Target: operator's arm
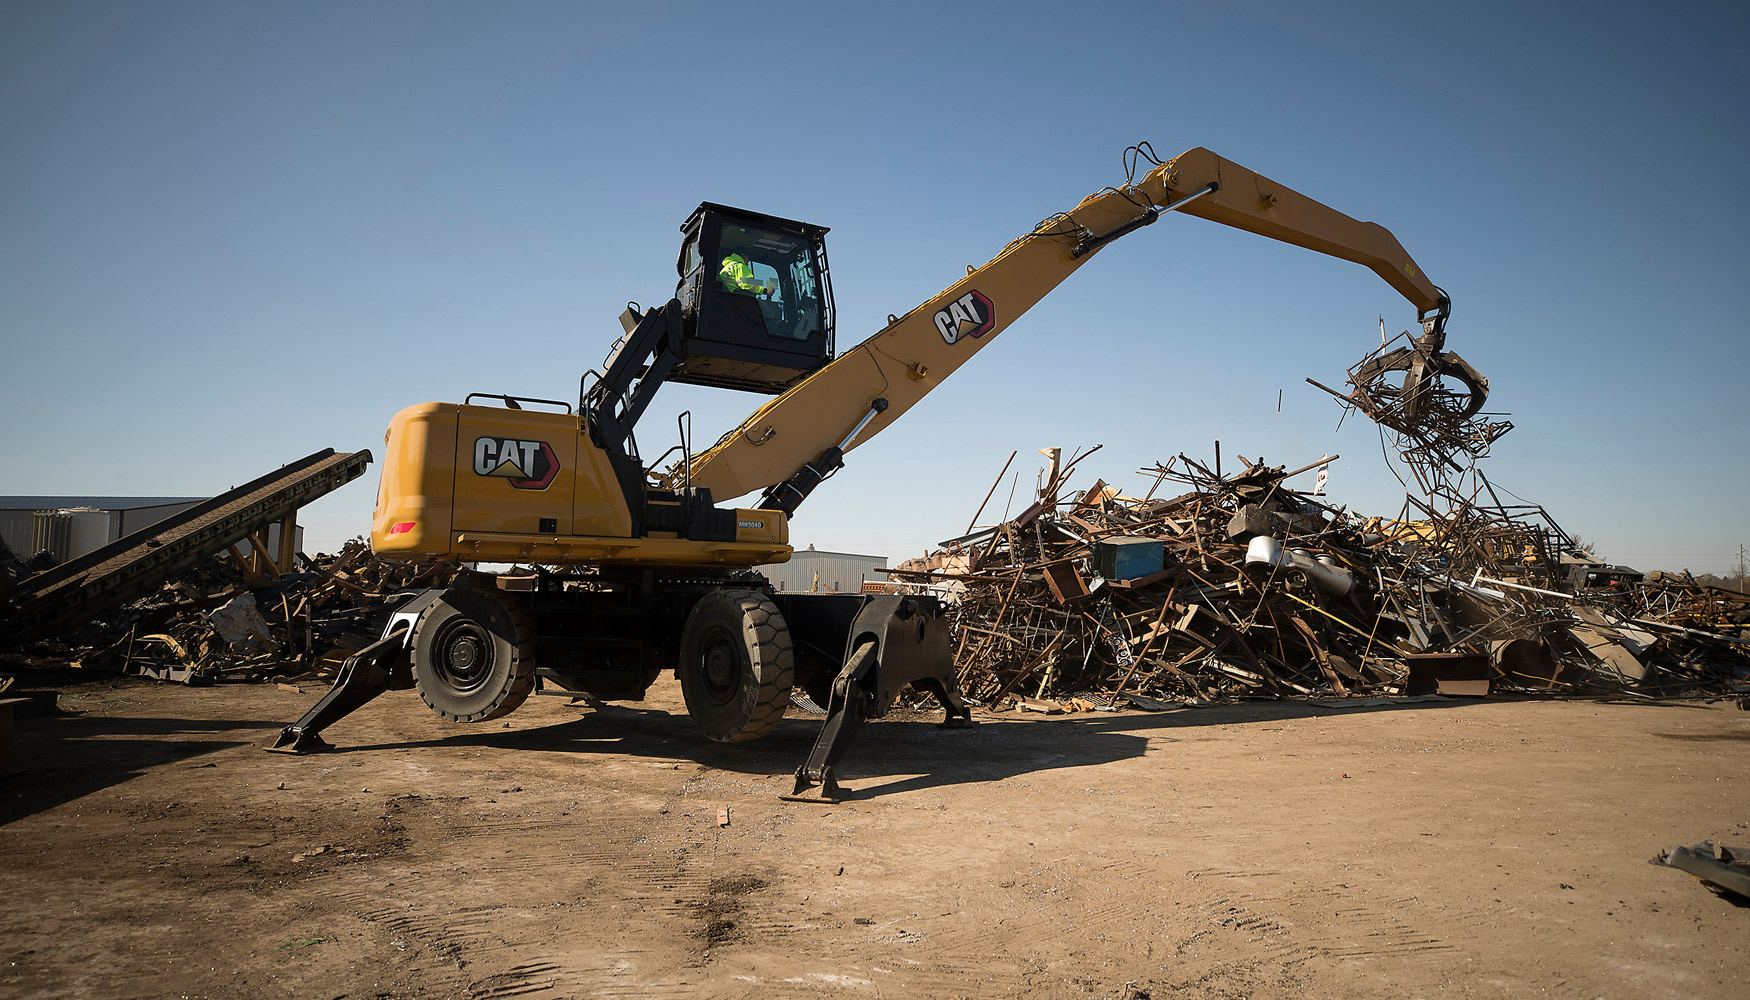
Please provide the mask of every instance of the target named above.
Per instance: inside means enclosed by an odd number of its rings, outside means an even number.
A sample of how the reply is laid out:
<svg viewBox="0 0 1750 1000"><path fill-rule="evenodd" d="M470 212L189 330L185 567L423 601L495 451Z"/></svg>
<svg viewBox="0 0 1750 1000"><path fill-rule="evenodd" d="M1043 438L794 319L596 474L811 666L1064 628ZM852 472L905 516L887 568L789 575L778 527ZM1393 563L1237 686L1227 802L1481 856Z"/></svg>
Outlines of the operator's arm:
<svg viewBox="0 0 1750 1000"><path fill-rule="evenodd" d="M844 452L883 430L1060 283L1108 241L1154 221L1163 210L1174 209L1369 266L1425 313L1436 308L1442 297L1386 228L1351 218L1198 147L1154 169L1134 186L1091 194L1070 212L1052 217L990 261L756 411L736 429L695 460L691 481L724 500L785 482L842 442Z"/></svg>

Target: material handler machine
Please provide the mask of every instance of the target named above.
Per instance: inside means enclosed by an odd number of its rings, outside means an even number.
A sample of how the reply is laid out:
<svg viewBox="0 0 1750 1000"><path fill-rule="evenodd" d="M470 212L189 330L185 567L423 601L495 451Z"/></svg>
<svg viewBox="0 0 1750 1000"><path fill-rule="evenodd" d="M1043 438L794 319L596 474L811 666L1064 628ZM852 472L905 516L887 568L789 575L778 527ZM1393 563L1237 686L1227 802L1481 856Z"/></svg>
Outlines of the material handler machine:
<svg viewBox="0 0 1750 1000"><path fill-rule="evenodd" d="M349 659L332 691L281 735L277 748L297 753L325 747L317 733L387 689L415 688L432 711L459 723L497 719L515 710L541 684L606 700L638 700L664 670L677 672L690 717L711 741L742 741L772 732L798 688L828 713L812 752L797 774L794 798L837 801L834 767L863 719L882 716L907 685L936 695L951 723L971 720L956 689L945 609L928 595L778 593L750 567L789 559L788 520L852 450L879 434L1107 244L1177 211L1359 263L1376 272L1415 306L1423 333L1393 363L1408 410L1447 377L1465 385L1468 413L1481 407L1487 382L1442 346L1450 303L1385 227L1358 221L1200 147L1161 163L1145 143L1126 151L1127 180L1045 220L994 257L848 351L835 354L834 309L823 227L710 203L701 204L683 223L674 296L649 310L629 305L604 371L584 374L577 404L489 394L404 408L389 424L371 544L382 557L535 565L533 585L469 571L449 588L418 593L394 612L380 640ZM680 444L647 464L633 433L658 390L670 381L758 392L775 396L707 449L695 454L683 421ZM756 492L760 498L744 508L717 504Z"/></svg>

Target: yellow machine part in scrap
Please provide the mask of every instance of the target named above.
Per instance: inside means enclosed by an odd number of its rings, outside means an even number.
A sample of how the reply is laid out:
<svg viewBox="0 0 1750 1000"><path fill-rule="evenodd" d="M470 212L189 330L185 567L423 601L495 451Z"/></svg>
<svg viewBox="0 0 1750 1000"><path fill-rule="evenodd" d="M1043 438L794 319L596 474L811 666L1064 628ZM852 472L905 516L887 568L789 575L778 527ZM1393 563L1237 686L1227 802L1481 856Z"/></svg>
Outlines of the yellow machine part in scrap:
<svg viewBox="0 0 1750 1000"><path fill-rule="evenodd" d="M663 566L748 566L789 560L787 516L773 510L737 509L734 541L700 541L681 538L673 531L651 531L640 537L631 536L632 516L606 453L590 440L578 415L447 403L422 403L403 409L390 423L372 532L372 549L381 554L405 557L429 556L470 561Z"/></svg>

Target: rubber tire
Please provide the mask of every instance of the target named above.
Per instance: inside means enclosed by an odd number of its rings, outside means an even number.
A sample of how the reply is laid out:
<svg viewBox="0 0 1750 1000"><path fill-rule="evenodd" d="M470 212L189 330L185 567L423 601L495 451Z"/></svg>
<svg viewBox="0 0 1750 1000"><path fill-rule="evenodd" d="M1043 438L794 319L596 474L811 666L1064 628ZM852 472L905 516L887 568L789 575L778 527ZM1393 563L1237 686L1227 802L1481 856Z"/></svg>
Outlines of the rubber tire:
<svg viewBox="0 0 1750 1000"><path fill-rule="evenodd" d="M776 728L788 706L794 673L792 644L787 624L772 600L762 591L725 589L711 592L700 599L689 615L682 631L678 673L689 714L704 736L716 742L738 742L762 737Z"/></svg>
<svg viewBox="0 0 1750 1000"><path fill-rule="evenodd" d="M535 689L534 618L517 597L500 591L463 586L451 588L418 618L411 651L415 686L425 703L439 716L454 722L478 722L499 719L519 707ZM458 640L472 646L476 659L470 664L457 664ZM440 655L446 643L452 651L448 657Z"/></svg>

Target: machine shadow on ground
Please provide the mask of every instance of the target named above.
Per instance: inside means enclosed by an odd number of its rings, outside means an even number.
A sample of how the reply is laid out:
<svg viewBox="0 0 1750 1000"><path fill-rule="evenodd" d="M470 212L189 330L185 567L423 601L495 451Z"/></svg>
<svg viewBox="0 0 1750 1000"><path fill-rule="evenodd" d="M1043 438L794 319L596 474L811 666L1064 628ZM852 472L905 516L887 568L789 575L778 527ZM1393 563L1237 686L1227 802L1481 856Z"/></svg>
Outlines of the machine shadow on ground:
<svg viewBox="0 0 1750 1000"><path fill-rule="evenodd" d="M158 767L194 760L222 750L249 745L255 741L243 731L277 730L283 723L257 719L190 719L159 717L133 717L92 713L20 720L17 724L12 773L0 781L0 826L115 785L122 784ZM213 739L214 734L232 734L243 738Z"/></svg>
<svg viewBox="0 0 1750 1000"><path fill-rule="evenodd" d="M1049 718L983 718L971 727L945 727L919 713L865 723L839 766L839 780L848 783L854 801L926 789L990 782L1051 770L1094 766L1143 756L1152 744L1177 741L1173 733L1213 726L1387 711L1444 710L1484 704L1457 700L1333 709L1301 702L1249 703L1146 714L1095 713ZM492 728L429 739L345 746L343 734L327 733L338 744L331 753L348 754L440 747L474 747L578 755L606 754L689 761L705 767L748 775L788 779L808 755L820 728L819 717L790 717L763 739L735 744L713 744L701 737L686 716L659 710L609 704L572 720L528 728Z"/></svg>
<svg viewBox="0 0 1750 1000"><path fill-rule="evenodd" d="M1502 699L1434 701L1335 708L1304 702L1248 702L1154 713L1096 713L1055 717L981 715L978 726L942 728L938 713L904 711L865 724L839 766L839 777L857 799L867 800L926 789L986 783L1053 770L1093 766L1143 756L1152 744L1170 743L1204 727L1367 713L1488 708ZM136 717L95 712L20 720L13 774L0 779L0 826L141 775L154 768L195 760L235 747L264 746L287 719L189 719L164 716ZM336 755L429 748L470 747L570 755L623 755L657 760L690 761L704 767L786 783L809 752L820 729L820 717L792 716L765 738L735 745L704 741L685 714L610 703L569 720L525 727L514 714L509 728L453 726L451 735L350 745L345 721L328 731ZM1668 703L1648 703L1653 708L1685 707ZM103 695L89 707L104 709Z"/></svg>

